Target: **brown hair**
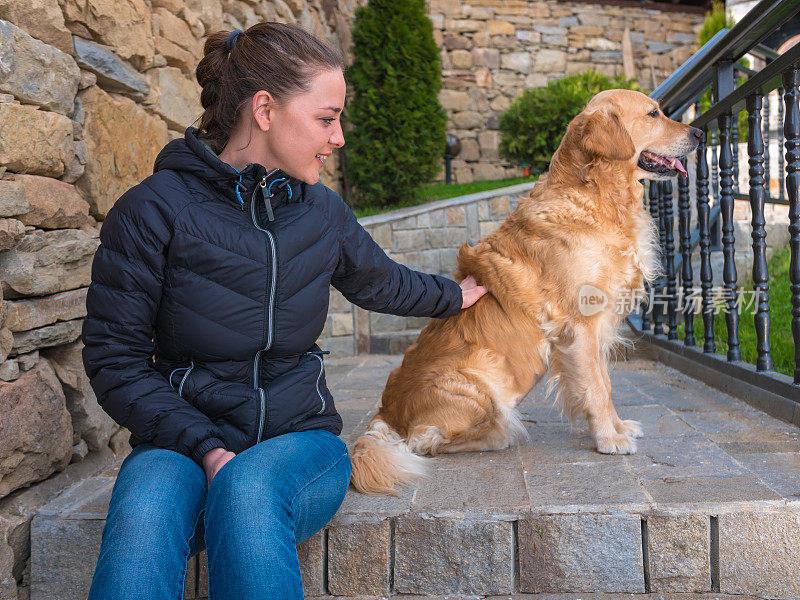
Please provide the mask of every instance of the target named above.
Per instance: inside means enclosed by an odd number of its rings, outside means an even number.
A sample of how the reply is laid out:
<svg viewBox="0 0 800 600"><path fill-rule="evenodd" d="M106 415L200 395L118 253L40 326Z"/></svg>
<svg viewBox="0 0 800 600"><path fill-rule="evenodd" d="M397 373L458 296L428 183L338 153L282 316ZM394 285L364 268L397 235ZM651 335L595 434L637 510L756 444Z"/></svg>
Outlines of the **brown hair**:
<svg viewBox="0 0 800 600"><path fill-rule="evenodd" d="M204 46L204 57L197 66L196 77L202 89L200 99L204 111L200 119L199 134L218 154L224 148L238 120L240 111L257 91L266 90L279 102L284 102L296 95L309 90L311 79L321 71L331 69L344 69L341 53L298 26L273 22L257 23L237 36L229 53L227 46L230 31L219 31L208 36Z"/></svg>

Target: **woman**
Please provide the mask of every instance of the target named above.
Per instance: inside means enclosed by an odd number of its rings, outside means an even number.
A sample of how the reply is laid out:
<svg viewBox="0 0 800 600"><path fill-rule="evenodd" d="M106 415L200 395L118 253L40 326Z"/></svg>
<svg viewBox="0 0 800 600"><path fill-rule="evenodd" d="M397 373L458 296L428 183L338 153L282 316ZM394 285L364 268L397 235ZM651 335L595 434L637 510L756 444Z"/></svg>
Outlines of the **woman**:
<svg viewBox="0 0 800 600"><path fill-rule="evenodd" d="M325 383L321 349L314 344L325 324L330 284L352 302L367 309L400 315L446 317L475 302L486 291L471 280L459 285L445 278L414 272L388 259L336 194L317 182L325 158L344 143L339 119L346 95L339 54L298 27L266 22L244 31L209 35L197 73L203 109L200 127L169 143L156 158L154 174L124 194L107 215L94 261L83 332L84 364L100 404L118 423L130 429L133 450L123 463L114 487L90 596L90 600L182 598L187 559L207 547L211 599L302 598L302 585L295 546L325 526L340 506L350 479L350 459L339 434L343 425Z"/></svg>

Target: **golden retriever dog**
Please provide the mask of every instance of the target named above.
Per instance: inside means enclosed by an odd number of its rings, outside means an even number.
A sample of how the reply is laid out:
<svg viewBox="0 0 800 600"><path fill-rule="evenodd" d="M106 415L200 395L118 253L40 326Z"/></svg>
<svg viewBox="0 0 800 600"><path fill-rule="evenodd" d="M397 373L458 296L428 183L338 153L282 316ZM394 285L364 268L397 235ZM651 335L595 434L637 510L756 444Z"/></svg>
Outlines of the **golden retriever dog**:
<svg viewBox="0 0 800 600"><path fill-rule="evenodd" d="M609 352L620 340L618 329L622 318L644 295L644 281L654 280L659 268L656 228L644 206L641 179L667 179L686 170L676 158L696 149L702 132L666 118L655 101L636 91L611 90L598 93L569 125L546 173L497 230L471 246L464 244L458 253L456 280L471 275L490 292L470 308L446 319L432 319L405 354L402 364L389 375L379 411L352 450L352 484L365 494L397 494L396 486L425 474L426 454L503 449L528 434L515 408L549 369L549 388L571 420L584 416L599 453L634 453L642 430L638 422L620 419L614 407L608 369Z"/></svg>

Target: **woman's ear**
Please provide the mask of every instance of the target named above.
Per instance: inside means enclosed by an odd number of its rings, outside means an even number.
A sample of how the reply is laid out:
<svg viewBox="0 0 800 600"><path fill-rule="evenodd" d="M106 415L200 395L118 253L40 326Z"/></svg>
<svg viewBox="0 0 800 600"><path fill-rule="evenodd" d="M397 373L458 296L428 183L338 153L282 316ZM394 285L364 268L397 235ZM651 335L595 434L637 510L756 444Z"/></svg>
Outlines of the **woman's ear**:
<svg viewBox="0 0 800 600"><path fill-rule="evenodd" d="M262 90L255 93L252 100L252 107L253 115L259 127L263 131L267 131L272 123L274 115L274 108L275 104L274 99L267 91Z"/></svg>
<svg viewBox="0 0 800 600"><path fill-rule="evenodd" d="M586 114L581 139L581 146L588 154L602 157L613 160L630 160L635 155L635 147L629 134L622 124L617 113L604 110L598 110Z"/></svg>

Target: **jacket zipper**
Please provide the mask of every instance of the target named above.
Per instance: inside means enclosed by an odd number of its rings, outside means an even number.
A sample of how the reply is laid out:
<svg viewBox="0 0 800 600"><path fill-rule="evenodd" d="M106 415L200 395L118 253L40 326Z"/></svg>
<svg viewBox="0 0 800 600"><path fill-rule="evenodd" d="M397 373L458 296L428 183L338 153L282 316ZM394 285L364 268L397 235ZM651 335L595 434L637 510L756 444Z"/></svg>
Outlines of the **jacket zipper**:
<svg viewBox="0 0 800 600"><path fill-rule="evenodd" d="M326 406L326 402L324 397L320 390L319 385L320 380L324 369L323 362L321 355L325 354L329 354L329 352L320 350L321 351L311 351L304 354L311 355L318 359L320 364L320 368L316 383L316 390L319 397L321 401L321 409L316 413L319 415L323 414Z"/></svg>
<svg viewBox="0 0 800 600"><path fill-rule="evenodd" d="M259 385L259 360L262 353L270 349L273 342L273 321L274 301L277 277L277 260L275 239L270 231L259 226L257 221L255 207L256 195L260 187L265 204L270 203L265 192L267 179L275 170L264 176L254 190L251 199L251 218L255 227L266 234L267 240L267 247L271 257L272 270L271 274L267 320L267 338L265 347L258 351L254 358L254 389L259 390L260 401L258 430L256 444L260 442L263 432L266 403L264 390ZM268 216L273 220L272 211L268 209Z"/></svg>

